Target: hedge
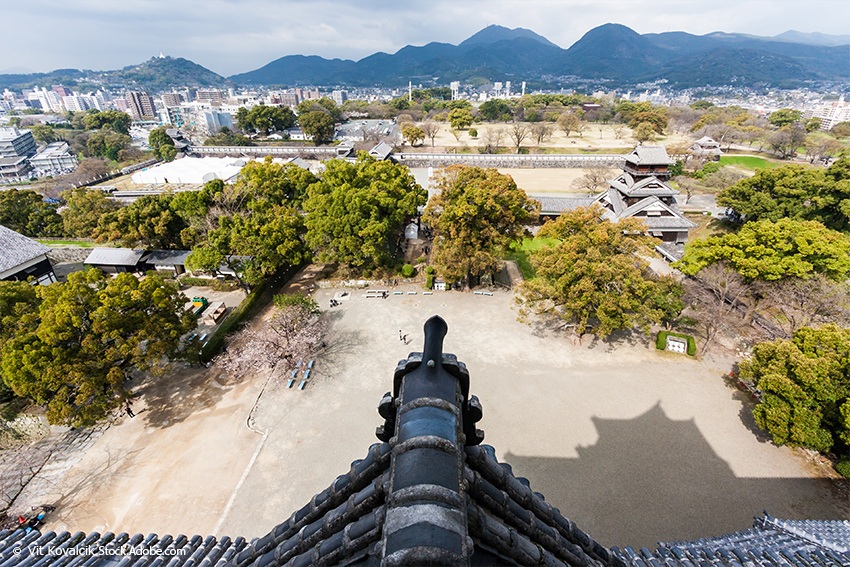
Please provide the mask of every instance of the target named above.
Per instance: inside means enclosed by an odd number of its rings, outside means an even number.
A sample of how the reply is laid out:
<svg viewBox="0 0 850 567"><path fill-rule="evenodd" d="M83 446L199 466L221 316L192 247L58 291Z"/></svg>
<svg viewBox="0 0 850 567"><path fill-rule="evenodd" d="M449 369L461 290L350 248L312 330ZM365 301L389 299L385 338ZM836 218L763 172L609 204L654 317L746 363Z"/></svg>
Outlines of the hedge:
<svg viewBox="0 0 850 567"><path fill-rule="evenodd" d="M835 469L839 474L846 478L850 479L850 460L844 459L836 463Z"/></svg>
<svg viewBox="0 0 850 567"><path fill-rule="evenodd" d="M686 334L676 333L668 331L660 331L657 336L656 343L656 348L659 350L666 350L666 340L668 336L672 336L686 340L687 344L687 354L690 356L695 356L696 352L696 348L695 339L691 336Z"/></svg>

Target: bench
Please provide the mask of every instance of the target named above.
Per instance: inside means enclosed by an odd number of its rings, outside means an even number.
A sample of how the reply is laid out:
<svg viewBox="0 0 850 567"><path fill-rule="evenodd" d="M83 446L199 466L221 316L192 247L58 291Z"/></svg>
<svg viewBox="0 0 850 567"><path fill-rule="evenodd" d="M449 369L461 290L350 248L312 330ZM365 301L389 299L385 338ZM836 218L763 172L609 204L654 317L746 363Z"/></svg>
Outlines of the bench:
<svg viewBox="0 0 850 567"><path fill-rule="evenodd" d="M304 374L304 380L309 379L311 372L311 370L309 369L307 369Z"/></svg>
<svg viewBox="0 0 850 567"><path fill-rule="evenodd" d="M306 379L305 381L301 381L298 387L298 390L302 390L304 389L306 384Z"/></svg>
<svg viewBox="0 0 850 567"><path fill-rule="evenodd" d="M287 388L291 388L293 385L295 381L294 379L289 379L287 384Z"/></svg>

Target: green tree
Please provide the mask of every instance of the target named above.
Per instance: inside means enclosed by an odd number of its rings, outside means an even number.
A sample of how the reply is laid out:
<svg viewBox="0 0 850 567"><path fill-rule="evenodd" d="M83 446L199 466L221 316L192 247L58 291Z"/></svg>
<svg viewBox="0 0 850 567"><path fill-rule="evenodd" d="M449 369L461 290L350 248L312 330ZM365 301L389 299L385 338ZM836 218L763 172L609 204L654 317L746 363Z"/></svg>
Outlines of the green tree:
<svg viewBox="0 0 850 567"><path fill-rule="evenodd" d="M569 136L570 132L576 131L580 124L580 120L576 114L572 112L565 112L560 115L557 120L558 127L564 132L565 136Z"/></svg>
<svg viewBox="0 0 850 567"><path fill-rule="evenodd" d="M556 239L557 243L532 253L531 260L536 278L523 282L518 298L524 317L531 313L544 314L562 319L574 327L579 336L591 330L601 337L608 337L614 330L639 328L648 332L649 326L665 319L674 319L683 308L681 287L671 279L653 277L644 258L652 252L652 238L645 236L646 228L638 219L625 219L615 224L602 217L602 210L596 206L576 209L560 216L556 221L547 223L539 232L539 236Z"/></svg>
<svg viewBox="0 0 850 567"><path fill-rule="evenodd" d="M302 101L296 108L296 112L299 117L305 113L317 111L326 113L331 117L334 123L339 123L342 119L341 110L331 98L323 97L317 100L311 99Z"/></svg>
<svg viewBox="0 0 850 567"><path fill-rule="evenodd" d="M335 126L334 121L330 114L320 111L311 111L303 114L299 114L298 121L305 135L311 138L314 144L318 145L332 141L335 133Z"/></svg>
<svg viewBox="0 0 850 567"><path fill-rule="evenodd" d="M378 161L361 152L354 164L341 160L326 161L326 169L319 181L308 187L304 208L307 214L305 221L307 229L306 240L321 262L341 262L357 267L389 266L398 252L397 245L405 222L416 215L417 207L424 204L427 194L417 183L407 168L388 161Z"/></svg>
<svg viewBox="0 0 850 567"><path fill-rule="evenodd" d="M802 116L802 112L797 110L786 108L782 108L770 114L768 118L769 122L778 128L780 128L792 125L800 120Z"/></svg>
<svg viewBox="0 0 850 567"><path fill-rule="evenodd" d="M841 122L836 124L830 129L830 133L837 138L846 138L850 137L850 122Z"/></svg>
<svg viewBox="0 0 850 567"><path fill-rule="evenodd" d="M737 232L691 242L686 245L684 257L674 265L687 275L694 275L709 265L724 260L746 280L778 280L785 277L809 278L817 272L837 282L850 277L850 236L829 229L817 221L802 221L785 218L776 222L765 220L747 223Z"/></svg>
<svg viewBox="0 0 850 567"><path fill-rule="evenodd" d="M629 127L633 129L638 129L642 123L647 123L651 125L655 133L662 135L667 127L668 121L666 112L659 108L655 108L648 111L641 111L634 113L629 123Z"/></svg>
<svg viewBox="0 0 850 567"><path fill-rule="evenodd" d="M131 369L155 371L162 368L166 357L177 356L181 336L190 331L196 324L194 318L184 307L185 299L173 284L167 284L158 276L149 276L141 281L132 275L124 273L108 280L99 270L71 273L67 282L37 287L38 309L19 319L14 337L4 342L0 352L0 370L3 380L15 393L47 407L47 419L52 423L80 426L94 423L122 404L128 395L123 384Z"/></svg>
<svg viewBox="0 0 850 567"><path fill-rule="evenodd" d="M433 228L435 236L432 260L441 276L452 282L465 282L471 286L475 278L496 270L502 253L512 244L520 240L527 232L525 227L536 220L539 212L539 203L527 197L526 193L517 187L512 178L495 170L466 166L452 166L443 170L438 182L440 192L430 200L423 216L423 221Z"/></svg>
<svg viewBox="0 0 850 567"><path fill-rule="evenodd" d="M235 134L227 127L222 127L217 134L211 136L204 141L204 146L253 146L254 144L251 140L241 134Z"/></svg>
<svg viewBox="0 0 850 567"><path fill-rule="evenodd" d="M762 394L761 399L753 411L756 424L770 433L775 443L807 447L821 452L837 448L846 455L850 440L850 329L830 324L817 329L809 328L798 329L790 340L779 340L757 344L750 359L740 362L740 379L753 383Z"/></svg>
<svg viewBox="0 0 850 567"><path fill-rule="evenodd" d="M36 141L40 143L48 143L56 141L57 137L53 127L49 125L39 124L28 127L32 134Z"/></svg>
<svg viewBox="0 0 850 567"><path fill-rule="evenodd" d="M148 139L148 143L154 154L157 158L168 162L173 160L176 154L176 151L173 139L166 133L167 128L163 126L152 130Z"/></svg>
<svg viewBox="0 0 850 567"><path fill-rule="evenodd" d="M118 161L119 157L119 153L129 147L132 141L130 136L117 132L108 128L104 128L90 135L86 143L86 147L88 151L89 155L105 157L113 161Z"/></svg>
<svg viewBox="0 0 850 567"><path fill-rule="evenodd" d="M130 115L124 112L116 110L107 110L105 111L90 111L82 116L82 122L86 130L95 130L107 127L116 132L123 134L129 134L129 129L132 122Z"/></svg>
<svg viewBox="0 0 850 567"><path fill-rule="evenodd" d="M289 107L273 106L268 106L260 104L253 107L249 110L242 112L237 112L237 122L243 131L251 131L266 135L273 131L283 130L291 127L295 125L296 121L295 115Z"/></svg>
<svg viewBox="0 0 850 567"><path fill-rule="evenodd" d="M103 191L83 187L64 191L62 197L66 205L61 213L64 231L68 235L80 238L90 238L95 232L101 217L120 208L118 203L108 198Z"/></svg>
<svg viewBox="0 0 850 567"><path fill-rule="evenodd" d="M478 109L479 115L486 120L491 121L500 121L505 122L510 121L513 113L513 109L511 105L508 101L501 99L491 99L481 104Z"/></svg>
<svg viewBox="0 0 850 567"><path fill-rule="evenodd" d="M138 246L146 248L167 249L179 249L184 245L182 237L184 229L188 228L188 223L171 209L172 194L141 197L129 205L101 216L94 234L97 241L119 241L126 247Z"/></svg>
<svg viewBox="0 0 850 567"><path fill-rule="evenodd" d="M0 192L0 225L4 226L28 237L42 237L63 235L62 220L57 211L57 206L45 202L41 195L31 190L20 190L11 189Z"/></svg>
<svg viewBox="0 0 850 567"><path fill-rule="evenodd" d="M739 219L752 221L766 219L776 221L782 218L816 220L835 230L850 232L850 159L844 158L836 162L827 170L795 165L760 171L751 178L745 179L718 194L717 203L732 210Z"/></svg>
<svg viewBox="0 0 850 567"><path fill-rule="evenodd" d="M455 108L450 111L448 115L448 120L452 128L456 130L460 130L468 128L472 124L473 118L471 112L464 108Z"/></svg>
<svg viewBox="0 0 850 567"><path fill-rule="evenodd" d="M654 126L648 122L642 122L636 126L633 133L635 140L642 144L643 142L652 141L655 139L656 131Z"/></svg>
<svg viewBox="0 0 850 567"><path fill-rule="evenodd" d="M402 130L402 134L404 138L408 140L413 147L418 143L422 142L425 138L425 134L423 130L413 124L407 124Z"/></svg>

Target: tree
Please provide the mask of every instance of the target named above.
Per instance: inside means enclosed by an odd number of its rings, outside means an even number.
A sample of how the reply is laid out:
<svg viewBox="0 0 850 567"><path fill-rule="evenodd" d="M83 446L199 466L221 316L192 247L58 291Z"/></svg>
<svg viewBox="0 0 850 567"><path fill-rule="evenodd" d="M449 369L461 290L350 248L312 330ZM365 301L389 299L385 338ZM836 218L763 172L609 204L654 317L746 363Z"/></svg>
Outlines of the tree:
<svg viewBox="0 0 850 567"><path fill-rule="evenodd" d="M130 146L132 139L127 135L112 130L107 127L92 134L87 140L86 145L89 155L96 156L101 156L113 161L118 161L120 152Z"/></svg>
<svg viewBox="0 0 850 567"><path fill-rule="evenodd" d="M655 109L644 111L640 111L633 114L628 126L634 130L638 129L641 124L647 123L651 125L655 133L662 134L667 127L668 119L666 114L662 109L656 108Z"/></svg>
<svg viewBox="0 0 850 567"><path fill-rule="evenodd" d="M404 138L408 140L413 147L418 143L423 141L425 137L425 134L423 130L413 124L407 124L402 130L402 134Z"/></svg>
<svg viewBox="0 0 850 567"><path fill-rule="evenodd" d="M261 104L253 107L249 110L242 111L241 107L237 113L237 122L242 130L248 132L256 132L266 136L273 131L283 130L294 126L296 122L296 118L293 112L289 107L281 106L269 106Z"/></svg>
<svg viewBox="0 0 850 567"><path fill-rule="evenodd" d="M845 138L850 137L850 122L841 122L832 126L829 132L837 138Z"/></svg>
<svg viewBox="0 0 850 567"><path fill-rule="evenodd" d="M44 202L41 195L31 190L22 190L11 189L0 192L0 225L29 237L36 237L57 236L62 234L62 220L57 211L57 205Z"/></svg>
<svg viewBox="0 0 850 567"><path fill-rule="evenodd" d="M756 425L770 433L775 443L804 447L825 452L837 447L845 455L850 444L850 330L830 323L818 329L808 328L797 329L790 340L776 340L755 345L751 359L740 362L740 379L753 383L761 393L761 399L753 410Z"/></svg>
<svg viewBox="0 0 850 567"><path fill-rule="evenodd" d="M527 197L524 191L518 188L511 177L500 173L496 170L465 166L451 166L442 170L438 181L439 193L430 200L423 216L423 221L435 230L434 249L431 257L439 273L448 281L457 282L464 281L470 286L476 277L495 270L498 265L500 254L526 234L526 226L536 220L539 212L539 203Z"/></svg>
<svg viewBox="0 0 850 567"><path fill-rule="evenodd" d="M829 323L834 323L846 326L850 323L850 288L847 283L833 281L820 274L805 279L793 277L784 278L777 281L759 282L758 293L761 298L761 314L768 319L775 328L781 331L786 338L791 338L794 332L803 327L812 327Z"/></svg>
<svg viewBox="0 0 850 567"><path fill-rule="evenodd" d="M656 131L654 126L648 122L642 122L636 126L633 132L635 140L640 144L649 141L653 141L655 138Z"/></svg>
<svg viewBox="0 0 850 567"><path fill-rule="evenodd" d="M110 241L120 241L125 247L140 246L145 248L166 249L179 249L183 246L182 231L189 225L169 207L174 195L166 193L162 195L141 197L129 205L104 215L100 219L94 235L99 242Z"/></svg>
<svg viewBox="0 0 850 567"><path fill-rule="evenodd" d="M118 203L108 198L104 192L98 189L91 189L83 187L64 191L61 196L66 205L61 213L64 231L68 235L80 238L91 238L95 231L101 217L120 208Z"/></svg>
<svg viewBox="0 0 850 567"><path fill-rule="evenodd" d="M148 143L156 157L165 161L172 161L176 152L173 153L165 148L171 148L173 151L175 148L174 141L166 132L167 128L163 126L152 130L148 138Z"/></svg>
<svg viewBox="0 0 850 567"><path fill-rule="evenodd" d="M94 110L88 112L82 116L82 122L86 130L94 130L108 128L118 133L127 135L132 121L130 115L124 112L116 110L111 110L99 111Z"/></svg>
<svg viewBox="0 0 850 567"><path fill-rule="evenodd" d="M526 124L521 122L513 122L508 129L508 134L514 145L518 154L523 141L528 138L531 133L530 127Z"/></svg>
<svg viewBox="0 0 850 567"><path fill-rule="evenodd" d="M720 261L709 265L699 271L695 279L691 278L684 280L684 300L686 307L685 315L689 318L695 320L705 339L700 354L705 354L718 335L735 331L743 326L745 314L738 311L745 299L749 298L753 288L753 283L747 281L736 271L725 262Z"/></svg>
<svg viewBox="0 0 850 567"><path fill-rule="evenodd" d="M768 219L776 221L782 218L816 220L835 230L850 232L850 159L845 158L835 162L828 170L792 165L758 172L755 176L743 180L718 194L717 203L734 211L735 215L744 220L755 220Z"/></svg>
<svg viewBox="0 0 850 567"><path fill-rule="evenodd" d="M181 337L196 325L194 318L184 307L185 299L173 284L167 284L158 276L149 276L141 281L131 274L120 274L109 280L97 269L69 274L67 282L37 287L38 308L18 321L15 337L5 342L0 350L0 370L4 381L15 393L47 407L47 418L52 423L80 426L92 424L123 403L128 396L123 384L130 370L160 370L166 358L177 356Z"/></svg>
<svg viewBox="0 0 850 567"><path fill-rule="evenodd" d="M573 112L567 112L559 115L557 122L558 126L564 133L566 137L569 137L570 132L575 131L580 123L579 119Z"/></svg>
<svg viewBox="0 0 850 567"><path fill-rule="evenodd" d="M650 325L670 316L670 299L679 304L672 311L681 310L681 302L676 300L676 284L670 280L653 278L643 255L651 252L651 238L644 235L646 228L638 219L625 219L616 224L602 218L602 208L596 206L571 210L545 225L537 235L558 240L555 244L531 253L531 261L536 277L521 284L518 299L523 317L533 313L556 317L573 326L579 336L591 330L601 337L608 337L614 330L639 327L647 331Z"/></svg>
<svg viewBox="0 0 850 567"><path fill-rule="evenodd" d="M40 143L48 143L56 141L57 137L52 126L41 124L30 126L29 129L32 133L35 140Z"/></svg>
<svg viewBox="0 0 850 567"><path fill-rule="evenodd" d="M322 341L328 329L328 321L321 314L315 301L311 298L293 294L274 296L274 303L277 308L270 320L258 328L249 330L243 335L238 343L216 358L216 363L225 370L237 374L242 374L249 370L257 371L269 367L278 370L295 368L296 361L312 358L322 345Z"/></svg>
<svg viewBox="0 0 850 567"><path fill-rule="evenodd" d="M312 111L299 115L298 120L303 132L313 141L315 145L318 145L332 141L335 133L335 127L333 119L330 114L320 111Z"/></svg>
<svg viewBox="0 0 850 567"><path fill-rule="evenodd" d="M506 122L510 120L513 112L511 105L506 101L502 99L491 99L481 104L478 109L480 116L489 121L501 121Z"/></svg>
<svg viewBox="0 0 850 567"><path fill-rule="evenodd" d="M427 194L416 182L407 168L388 161L378 161L362 152L354 164L341 160L326 161L326 169L319 181L309 186L303 207L306 212L306 241L321 262L340 262L363 268L389 265L398 251L397 244L405 222L416 215L417 207L424 204Z"/></svg>
<svg viewBox="0 0 850 567"><path fill-rule="evenodd" d="M789 126L799 121L802 116L802 112L797 110L786 108L782 108L770 114L768 118L770 123L778 128L781 128Z"/></svg>
<svg viewBox="0 0 850 567"><path fill-rule="evenodd" d="M501 146L505 133L503 128L499 127L488 127L482 138L483 145L481 149L482 153L493 154L497 153Z"/></svg>
<svg viewBox="0 0 850 567"><path fill-rule="evenodd" d="M586 170L582 176L574 180L571 184L573 188L580 189L586 191L590 194L594 194L597 190L606 185L608 177L608 170L601 168L591 168Z"/></svg>
<svg viewBox="0 0 850 567"><path fill-rule="evenodd" d="M534 124L531 128L531 133L538 145L542 145L546 141L548 140L552 133L552 127L548 124L544 122L540 122Z"/></svg>
<svg viewBox="0 0 850 567"><path fill-rule="evenodd" d="M303 114L316 111L325 113L330 116L334 123L339 123L342 119L342 115L341 110L332 99L323 96L320 100L313 99L303 100L296 108L296 112L299 117Z"/></svg>
<svg viewBox="0 0 850 567"><path fill-rule="evenodd" d="M674 265L687 275L693 275L714 262L725 261L748 281L757 279L771 281L787 277L809 278L818 273L838 282L850 276L850 236L828 229L816 221L801 221L785 218L775 222L768 220L747 223L737 232L691 242L686 245L684 257Z"/></svg>
<svg viewBox="0 0 850 567"><path fill-rule="evenodd" d="M798 125L790 125L783 127L769 135L767 141L771 148L780 155L780 159L786 159L795 155L797 149L805 142L806 134L805 130Z"/></svg>
<svg viewBox="0 0 850 567"><path fill-rule="evenodd" d="M222 127L217 134L211 136L204 141L204 146L254 146L253 142L249 139L241 134L235 134L227 127Z"/></svg>
<svg viewBox="0 0 850 567"><path fill-rule="evenodd" d="M430 139L433 147L435 143L435 139L438 134L440 130L440 125L432 120L426 120L421 127L423 132L426 137Z"/></svg>
<svg viewBox="0 0 850 567"><path fill-rule="evenodd" d="M448 120L452 129L459 130L466 129L472 124L473 118L469 110L462 108L455 108L450 111L448 115Z"/></svg>

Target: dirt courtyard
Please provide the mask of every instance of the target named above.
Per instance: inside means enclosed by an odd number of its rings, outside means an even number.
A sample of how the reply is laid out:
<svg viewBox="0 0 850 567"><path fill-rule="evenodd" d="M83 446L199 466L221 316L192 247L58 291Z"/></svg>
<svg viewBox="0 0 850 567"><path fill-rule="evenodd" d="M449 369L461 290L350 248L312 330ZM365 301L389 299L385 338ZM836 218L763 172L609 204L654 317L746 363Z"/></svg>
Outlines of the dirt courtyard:
<svg viewBox="0 0 850 567"><path fill-rule="evenodd" d="M448 291L427 296L414 286L386 299L366 298L364 290L354 290L327 314L333 320L327 348L317 360L304 391L285 388L287 375L267 382L265 375L238 382L213 368L207 371L189 370L141 386L136 419L125 419L108 430L56 488L59 507L49 529L261 536L300 508L366 453L381 419L375 410L382 395L390 389L396 362L422 347L422 325L429 316L439 313L450 325L444 347L469 366L472 392L480 398L485 414L479 425L499 456L566 515L605 545L651 546L658 542L718 534L751 527L753 517L765 510L780 518L848 519L848 502L836 496L834 481L820 477L799 452L771 445L749 428L741 396L721 380L732 360L693 361L678 355L658 353L644 340L618 344L576 345L558 331L518 323L511 292L499 291L491 297ZM324 309L341 290L321 289L314 295ZM251 431L245 422L259 396ZM407 335L407 345L399 340L399 331Z"/></svg>

